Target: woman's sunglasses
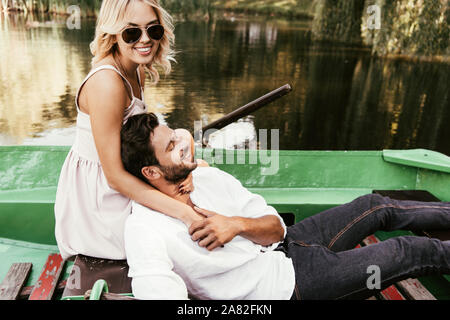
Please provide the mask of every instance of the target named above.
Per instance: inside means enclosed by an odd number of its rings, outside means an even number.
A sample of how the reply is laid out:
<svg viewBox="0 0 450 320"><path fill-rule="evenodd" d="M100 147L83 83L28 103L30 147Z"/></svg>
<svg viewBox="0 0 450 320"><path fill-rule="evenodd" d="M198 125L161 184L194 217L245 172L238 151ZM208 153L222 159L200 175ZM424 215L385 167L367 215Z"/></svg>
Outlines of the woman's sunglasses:
<svg viewBox="0 0 450 320"><path fill-rule="evenodd" d="M133 44L137 42L141 39L142 35L142 29L137 27L132 27L125 29L122 33L122 39L128 44ZM147 35L152 39L157 41L162 39L162 38L164 34L164 28L162 25L158 24L153 24L155 25L148 26L146 29Z"/></svg>

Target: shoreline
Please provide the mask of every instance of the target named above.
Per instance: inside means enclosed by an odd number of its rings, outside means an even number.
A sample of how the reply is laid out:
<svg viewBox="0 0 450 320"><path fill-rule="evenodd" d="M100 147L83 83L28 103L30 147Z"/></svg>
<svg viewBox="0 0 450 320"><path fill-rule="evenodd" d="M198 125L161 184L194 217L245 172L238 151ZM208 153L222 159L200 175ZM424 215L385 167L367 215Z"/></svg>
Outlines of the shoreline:
<svg viewBox="0 0 450 320"><path fill-rule="evenodd" d="M172 16L183 17L185 20L187 16L191 16L191 19L219 14L243 15L247 17L257 16L291 20L311 20L315 17L311 10L303 9L299 9L295 6L277 5L277 3L262 5L257 5L257 1L244 4L231 4L230 1L216 1L211 3L211 6L197 9L197 10L182 11L173 9L169 6L167 9L171 14ZM0 12L5 13L20 13L70 15L65 11L59 10L60 7L55 10L51 9L47 11L36 9L30 10L19 5L18 7L6 8L0 7ZM99 8L81 8L83 17L96 18Z"/></svg>
<svg viewBox="0 0 450 320"><path fill-rule="evenodd" d="M276 20L285 21L289 23L302 22L310 22L314 19L313 15L304 10L299 11L287 14L288 10L273 12L269 14L268 9L273 9L273 6L269 6L265 9L261 9L249 7L240 7L233 8L227 7L227 2L218 6L216 1L216 5L209 10L200 9L193 12L186 13L174 12L172 15L176 22L194 21L226 20L233 20L262 19L265 21ZM450 64L450 56L438 55L429 56L410 54L398 53L389 53L382 55L369 53L375 58L412 62L439 63ZM68 12L54 11L43 12L38 10L28 11L21 8L8 8L5 10L0 10L0 12L5 14L44 15L64 17L70 16ZM97 10L82 10L82 19L96 19L97 15ZM334 44L351 46L355 43L343 43L338 40L326 40ZM365 49L371 48L364 45L360 46Z"/></svg>

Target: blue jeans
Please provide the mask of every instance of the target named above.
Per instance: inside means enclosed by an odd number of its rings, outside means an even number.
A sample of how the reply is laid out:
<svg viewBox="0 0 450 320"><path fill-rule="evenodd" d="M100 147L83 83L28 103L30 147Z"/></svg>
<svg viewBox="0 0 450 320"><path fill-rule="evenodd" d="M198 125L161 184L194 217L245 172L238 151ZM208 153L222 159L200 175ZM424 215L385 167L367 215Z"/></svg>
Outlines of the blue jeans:
<svg viewBox="0 0 450 320"><path fill-rule="evenodd" d="M284 244L284 250L293 261L296 278L296 283L293 299L362 299L372 296L375 292L367 287L368 279L375 274L371 266L379 267L379 281L381 290L400 280L436 273L445 274L450 273L450 241L442 241L425 237L409 236L395 237L370 246L354 249L363 239L377 231L450 229L450 202L432 202L400 201L374 194L370 194L358 198L351 202L322 212L306 219L288 228Z"/></svg>

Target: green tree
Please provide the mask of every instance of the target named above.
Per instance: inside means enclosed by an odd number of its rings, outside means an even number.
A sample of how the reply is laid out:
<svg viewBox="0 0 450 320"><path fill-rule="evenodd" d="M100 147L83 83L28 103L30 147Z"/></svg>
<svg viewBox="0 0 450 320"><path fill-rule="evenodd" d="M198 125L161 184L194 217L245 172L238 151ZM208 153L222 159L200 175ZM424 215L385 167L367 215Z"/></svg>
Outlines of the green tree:
<svg viewBox="0 0 450 320"><path fill-rule="evenodd" d="M364 0L316 0L316 9L312 29L313 39L318 40L330 40L355 43L361 43L361 31L360 31L364 5Z"/></svg>

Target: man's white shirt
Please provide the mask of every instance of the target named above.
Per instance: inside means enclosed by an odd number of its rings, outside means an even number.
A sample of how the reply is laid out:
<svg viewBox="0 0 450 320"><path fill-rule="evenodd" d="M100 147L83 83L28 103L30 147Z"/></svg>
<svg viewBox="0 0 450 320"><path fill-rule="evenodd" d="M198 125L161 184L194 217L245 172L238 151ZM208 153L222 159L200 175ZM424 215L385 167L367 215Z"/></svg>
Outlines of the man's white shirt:
<svg viewBox="0 0 450 320"><path fill-rule="evenodd" d="M187 299L189 294L199 299L231 300L236 299L289 299L293 293L295 282L295 276L292 261L282 251L274 251L278 243L265 248L239 235L222 247L209 251L192 240L184 223L178 220L133 202L132 213L127 219L125 227L125 248L129 267L129 277L132 277L132 288L134 296L139 299ZM279 218L286 236L286 225L273 207L268 206L264 198L250 192L233 176L216 168L208 167L199 167L192 172L194 189L190 196L192 202L198 207L226 216L239 216L249 218L256 218L273 214Z"/></svg>

